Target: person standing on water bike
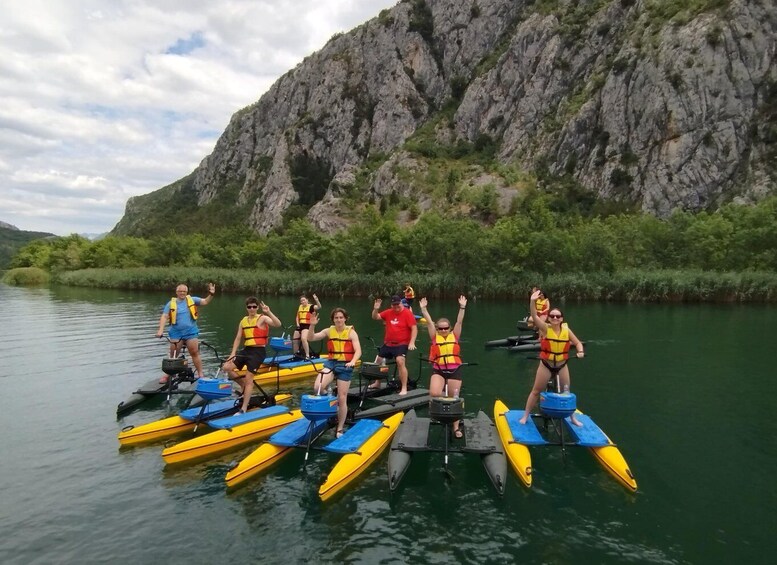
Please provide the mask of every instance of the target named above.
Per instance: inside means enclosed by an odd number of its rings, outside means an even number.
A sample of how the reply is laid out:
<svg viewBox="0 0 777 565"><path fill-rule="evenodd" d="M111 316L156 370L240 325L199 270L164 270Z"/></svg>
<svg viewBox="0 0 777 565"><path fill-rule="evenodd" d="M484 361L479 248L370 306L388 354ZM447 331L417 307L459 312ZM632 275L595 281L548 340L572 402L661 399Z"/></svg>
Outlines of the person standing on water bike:
<svg viewBox="0 0 777 565"><path fill-rule="evenodd" d="M343 435L347 412L347 397L352 377L353 369L361 357L361 348L358 336L352 325L347 327L348 315L346 310L338 307L332 310L330 316L333 326L315 333L315 326L318 320L317 313L312 313L308 340L313 341L327 339L328 358L324 362L324 366L319 372L314 384L314 391L317 395L330 384L333 379L337 378L338 418L336 433L337 439Z"/></svg>
<svg viewBox="0 0 777 565"><path fill-rule="evenodd" d="M424 297L419 300L421 312L427 322L427 327L431 340L429 359L432 364L433 372L430 378L429 392L431 397L441 397L446 395L446 384L447 386L447 395L456 398L460 395L462 379L462 363L459 343L467 301L466 296L462 295L458 298L459 309L455 325L451 327L450 321L446 318L441 318L434 322L427 309L428 300ZM463 432L460 427L460 423L457 419L453 424L453 433L456 438L463 438Z"/></svg>
<svg viewBox="0 0 777 565"><path fill-rule="evenodd" d="M372 319L385 322L384 343L379 350L375 363L382 363L384 359L395 359L398 371L400 383L399 395L407 395L408 371L406 363L406 357L408 350L416 350L417 327L415 317L410 310L402 306L402 299L398 294L391 297L391 307L381 312L382 298L375 299L372 314ZM370 388L379 388L381 382L377 380L371 384Z"/></svg>
<svg viewBox="0 0 777 565"><path fill-rule="evenodd" d="M311 314L319 311L321 307L321 303L316 294L312 294L315 304L310 304L306 296L300 296L300 302L295 319L295 330L293 334L293 354L302 353L305 359L310 357L308 338Z"/></svg>
<svg viewBox="0 0 777 565"><path fill-rule="evenodd" d="M156 334L158 338L162 337L166 323L170 322L168 337L172 342L170 348L170 357L176 357L180 350L180 342L183 342L190 353L195 367L198 378L204 376L198 345L199 330L197 324L199 307L209 304L215 294L216 288L213 283L208 283L208 296L204 298L189 295L189 290L186 284L181 283L176 288L176 295L165 306L159 321L158 330ZM169 376L165 375L160 379L160 383L166 383Z"/></svg>
<svg viewBox="0 0 777 565"><path fill-rule="evenodd" d="M557 371L561 390L568 390L570 383L570 377L567 365L569 354L570 344L575 346L578 358L583 358L584 350L582 343L563 320L563 313L557 308L550 309L546 322L538 315L536 303L542 293L539 289L532 293L530 300L530 308L531 316L540 335L540 363L537 369L534 385L527 399L524 415L520 420L520 424L525 424L530 416L540 394L545 389L553 371ZM570 420L577 426L582 426L573 413Z"/></svg>
<svg viewBox="0 0 777 565"><path fill-rule="evenodd" d="M254 377L265 359L270 327L280 327L281 323L277 316L271 312L270 307L252 296L245 299L247 314L239 323L229 359L224 363L223 368L236 383L241 386L242 404L240 412L245 413L248 409L254 382ZM245 369L246 373L242 377L237 374L236 369ZM238 354L237 351L242 339L243 347ZM261 308L263 314L258 314L257 310Z"/></svg>

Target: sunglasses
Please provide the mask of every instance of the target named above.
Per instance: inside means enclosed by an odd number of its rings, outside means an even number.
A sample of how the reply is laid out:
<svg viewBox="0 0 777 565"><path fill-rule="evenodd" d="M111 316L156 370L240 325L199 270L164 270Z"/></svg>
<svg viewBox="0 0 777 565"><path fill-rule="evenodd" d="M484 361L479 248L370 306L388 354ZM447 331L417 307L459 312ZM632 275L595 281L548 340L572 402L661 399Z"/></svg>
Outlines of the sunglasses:
<svg viewBox="0 0 777 565"><path fill-rule="evenodd" d="M563 318L563 315L559 314L551 314L547 317L550 318L554 318L559 319Z"/></svg>
<svg viewBox="0 0 777 565"><path fill-rule="evenodd" d="M258 305L254 305L256 304L252 305L247 305L247 309L258 309Z"/></svg>
<svg viewBox="0 0 777 565"><path fill-rule="evenodd" d="M439 331L446 331L450 330L450 327L437 327L436 329Z"/></svg>

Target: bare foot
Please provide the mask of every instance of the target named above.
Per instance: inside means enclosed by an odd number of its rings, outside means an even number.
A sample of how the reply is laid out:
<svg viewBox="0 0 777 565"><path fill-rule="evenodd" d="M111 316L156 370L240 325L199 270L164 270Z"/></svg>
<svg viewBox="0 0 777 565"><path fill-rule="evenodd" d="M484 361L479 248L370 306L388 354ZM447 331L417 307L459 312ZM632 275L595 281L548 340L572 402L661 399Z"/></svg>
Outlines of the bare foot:
<svg viewBox="0 0 777 565"><path fill-rule="evenodd" d="M373 381L368 387L368 389L372 390L376 390L380 388L381 386L381 384L379 380L375 380L377 381Z"/></svg>
<svg viewBox="0 0 777 565"><path fill-rule="evenodd" d="M528 415L527 415L523 417L519 420L519 422L520 424L525 425L528 419Z"/></svg>
<svg viewBox="0 0 777 565"><path fill-rule="evenodd" d="M583 427L583 423L576 419L573 414L573 416L570 419L573 424L579 427Z"/></svg>
<svg viewBox="0 0 777 565"><path fill-rule="evenodd" d="M400 396L402 396L407 395L408 391L405 389L403 390L399 390L401 391L397 394Z"/></svg>

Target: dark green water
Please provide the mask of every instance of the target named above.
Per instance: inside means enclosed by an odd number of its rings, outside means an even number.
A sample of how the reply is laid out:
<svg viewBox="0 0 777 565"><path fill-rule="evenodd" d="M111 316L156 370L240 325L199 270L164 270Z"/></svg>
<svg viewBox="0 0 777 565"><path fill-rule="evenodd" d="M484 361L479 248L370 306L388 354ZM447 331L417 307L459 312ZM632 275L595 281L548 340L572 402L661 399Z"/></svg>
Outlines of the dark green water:
<svg viewBox="0 0 777 565"><path fill-rule="evenodd" d="M159 444L120 451L116 437L122 426L153 421L173 411L160 403L116 421L115 405L157 372L166 348L154 336L160 308L169 295L73 289L33 290L0 286L0 361L2 448L0 459L0 563L211 563L215 562L492 563L768 563L777 551L777 493L772 476L777 462L774 373L771 344L777 324L777 308L766 306L566 305L567 321L587 345L587 359L571 362L572 382L580 406L618 443L638 481L639 491L632 495L612 479L584 448L571 449L564 460L556 448L533 448L534 486L528 491L512 473L504 497L496 496L476 456L452 455L453 481L444 481L440 454L417 454L399 492L389 495L385 455L355 484L326 504L318 500L317 489L337 458L316 452L303 472L300 452L235 492L226 492L223 478L231 463L249 453L252 447L198 464L166 470ZM525 303L470 303L463 333L464 359L480 363L466 372L463 393L468 414L482 409L490 415L497 397L515 409L523 406L538 361L501 350L484 350L484 341L517 333L514 322L525 314ZM228 351L242 310L242 297L220 295L202 313L203 338ZM371 320L369 301L323 299L324 307L346 306L361 336L382 337L381 325ZM285 324L292 323L296 299L265 297ZM456 301L429 304L433 316L456 316ZM308 379L293 389L305 393ZM206 357L206 367L215 368L213 357Z"/></svg>

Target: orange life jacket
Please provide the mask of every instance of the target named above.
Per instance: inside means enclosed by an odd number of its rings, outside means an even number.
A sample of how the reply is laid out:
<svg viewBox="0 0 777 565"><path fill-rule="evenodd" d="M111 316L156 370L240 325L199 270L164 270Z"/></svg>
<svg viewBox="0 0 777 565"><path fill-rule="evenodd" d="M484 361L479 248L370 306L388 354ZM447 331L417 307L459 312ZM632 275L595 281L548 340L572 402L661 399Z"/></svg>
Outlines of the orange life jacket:
<svg viewBox="0 0 777 565"><path fill-rule="evenodd" d="M327 346L329 359L333 360L349 362L353 359L355 352L352 339L349 337L353 326L345 326L342 332L338 332L335 326L330 326Z"/></svg>
<svg viewBox="0 0 777 565"><path fill-rule="evenodd" d="M429 357L435 369L448 371L455 369L462 364L460 353L460 346L458 340L452 331L446 336L436 334L434 339L430 348Z"/></svg>
<svg viewBox="0 0 777 565"><path fill-rule="evenodd" d="M545 336L541 339L540 346L540 359L549 361L551 363L559 363L569 358L570 341L568 325L563 323L558 334L555 333L552 326L548 325Z"/></svg>
<svg viewBox="0 0 777 565"><path fill-rule="evenodd" d="M248 315L241 320L240 325L243 333L244 341L244 346L249 347L253 347L266 346L267 344L269 333L269 326L260 327L258 323L262 316L256 316L253 320L249 320Z"/></svg>
<svg viewBox="0 0 777 565"><path fill-rule="evenodd" d="M298 319L298 324L310 324L310 316L313 306L310 304L306 305L299 305L297 317Z"/></svg>

